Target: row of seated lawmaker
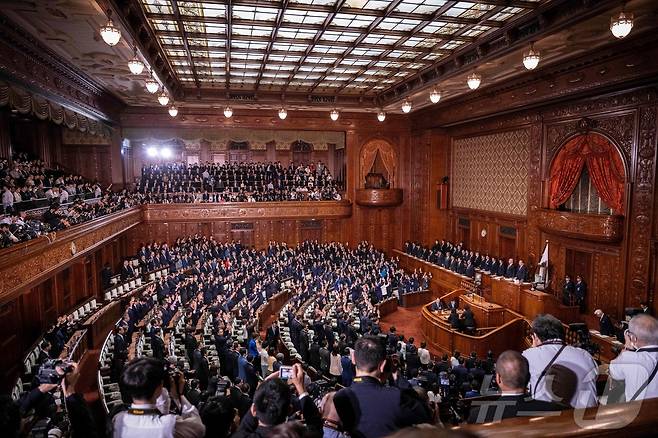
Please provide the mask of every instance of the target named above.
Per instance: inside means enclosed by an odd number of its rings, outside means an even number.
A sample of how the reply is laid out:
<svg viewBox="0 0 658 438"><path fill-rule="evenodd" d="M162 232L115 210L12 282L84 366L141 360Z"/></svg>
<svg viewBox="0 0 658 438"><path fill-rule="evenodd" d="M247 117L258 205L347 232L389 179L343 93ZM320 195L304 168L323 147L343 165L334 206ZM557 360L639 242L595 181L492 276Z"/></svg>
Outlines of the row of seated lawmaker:
<svg viewBox="0 0 658 438"><path fill-rule="evenodd" d="M130 406L114 417L114 436L204 436L204 431L223 431L211 436L274 436L292 411L294 420L301 412L307 426L300 426L305 436L348 433L352 436L380 437L411 424L487 419L485 400L472 400L470 414L465 402L478 394L488 396L513 398L515 409L504 408L501 419L524 414L541 415L541 411L595 405L599 402L594 384L598 366L585 350L564 344L564 326L549 314L536 318L532 325L533 347L523 352L528 371L518 353L503 354L492 368L493 358L463 357L457 353L436 361L423 343L418 349L413 339L406 340L392 328L384 336L377 321L376 295L365 291L373 280L381 279L381 266L394 263L366 243L351 250L339 244L320 245L307 242L294 249L274 243L265 251L256 251L231 244L211 243L211 239L192 237L171 246L170 253L192 255L192 266L165 279L169 292L154 293L159 285L152 285L143 296L131 303L114 339L115 348L122 351L129 342L121 339L131 326L150 338L151 349L133 360L119 369L122 395ZM620 400L656 397L658 384L653 378L658 340L658 322L648 315L639 315L630 321L626 349L610 366L610 377L625 384ZM276 325L268 328L264 342L252 325L254 320L249 301L264 290L255 286L270 274L280 284L280 274L294 277L293 289L305 297L289 302L286 331ZM163 342L164 320L182 312L187 323L185 350L182 356ZM286 373L288 386L280 377L284 359L282 342L288 332L302 352L305 338L309 348L308 361ZM208 314L212 314L212 341L220 357L218 368L206 363L208 347L202 339L187 342L195 323ZM334 393L324 377L313 381L305 377L317 369L308 363L316 357L327 362L325 350L329 352L329 378L337 375L338 362L348 373L340 379L349 386ZM86 420L84 398L65 400L74 432L84 430L84 436L95 436L98 432ZM213 262L232 284L234 275L239 291L251 291L236 303L235 289L224 285L221 292L207 292L213 284ZM322 431L318 430L317 415L308 401L324 399ZM67 389L74 396L75 369L63 378ZM29 412L36 393L23 399L24 412ZM310 310L298 315L295 310L310 301ZM38 387L34 390L46 395L54 388ZM165 371L163 358L176 366ZM233 427L236 408L241 426ZM191 361L188 372L177 364ZM201 272L207 263L211 270L207 276ZM371 267L364 271L357 269L362 263ZM607 403L615 401L608 394Z"/></svg>
<svg viewBox="0 0 658 438"><path fill-rule="evenodd" d="M497 276L524 282L528 281L529 275L528 269L523 260L518 260L518 264L515 264L513 258L509 258L507 263L502 259L487 255L482 255L476 251L468 250L461 241L457 244L444 240L436 240L431 248L424 247L417 243L406 241L403 248L405 253L465 276L474 278L477 270Z"/></svg>
<svg viewBox="0 0 658 438"><path fill-rule="evenodd" d="M304 200L341 200L338 189L327 167L321 162L304 165L291 164L285 168L280 162L229 163L221 165L207 162L203 164L174 163L145 165L142 169L142 174L136 185L136 191L160 202L246 202Z"/></svg>

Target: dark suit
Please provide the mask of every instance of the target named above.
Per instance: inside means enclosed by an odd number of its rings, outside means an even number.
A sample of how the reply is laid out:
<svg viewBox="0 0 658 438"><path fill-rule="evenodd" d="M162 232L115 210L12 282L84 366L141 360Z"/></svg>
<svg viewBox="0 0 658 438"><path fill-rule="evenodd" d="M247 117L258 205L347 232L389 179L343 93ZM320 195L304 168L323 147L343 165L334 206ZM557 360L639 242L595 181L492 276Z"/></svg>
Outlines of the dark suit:
<svg viewBox="0 0 658 438"><path fill-rule="evenodd" d="M162 360L166 359L165 358L165 345L164 341L161 337L157 336L152 336L151 339L152 354L154 358Z"/></svg>
<svg viewBox="0 0 658 438"><path fill-rule="evenodd" d="M389 435L397 430L416 424L431 422L431 413L426 405L418 398L413 390L402 390L396 387L383 386L377 379L370 377L356 377L351 387L342 389L335 394L334 401L335 406L345 428L354 437L377 438Z"/></svg>
<svg viewBox="0 0 658 438"><path fill-rule="evenodd" d="M556 403L530 399L523 395L507 395L498 397L492 400L474 402L471 406L468 422L470 424L485 423L510 418L529 416L538 416L542 414L533 414L539 412L560 411L570 408Z"/></svg>
<svg viewBox="0 0 658 438"><path fill-rule="evenodd" d="M526 282L528 275L528 271L527 266L523 265L518 268L515 278L522 282Z"/></svg>
<svg viewBox="0 0 658 438"><path fill-rule="evenodd" d="M608 315L604 314L601 318L599 322L600 326L600 332L602 335L609 336L614 336L615 334L615 329L613 324L611 320Z"/></svg>
<svg viewBox="0 0 658 438"><path fill-rule="evenodd" d="M516 269L514 265L511 264L507 266L505 273L505 277L508 278L515 278L516 274Z"/></svg>

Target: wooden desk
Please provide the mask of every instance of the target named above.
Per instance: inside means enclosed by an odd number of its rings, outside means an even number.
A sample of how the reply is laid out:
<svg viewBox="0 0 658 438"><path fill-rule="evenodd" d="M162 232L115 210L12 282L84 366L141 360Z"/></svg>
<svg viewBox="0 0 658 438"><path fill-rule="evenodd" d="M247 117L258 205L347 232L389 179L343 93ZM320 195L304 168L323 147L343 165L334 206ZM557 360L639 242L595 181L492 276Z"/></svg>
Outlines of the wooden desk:
<svg viewBox="0 0 658 438"><path fill-rule="evenodd" d="M124 306L122 304L122 300L116 300L108 303L85 321L82 325L87 329L88 335L88 348L93 350L101 347L107 335L120 318L121 318Z"/></svg>
<svg viewBox="0 0 658 438"><path fill-rule="evenodd" d="M607 336L603 336L598 333L593 333L590 329L590 335L591 341L599 346L600 358L602 362L608 363L612 360L617 357L618 353L614 352L613 349L622 349L624 345L618 341L616 337Z"/></svg>
<svg viewBox="0 0 658 438"><path fill-rule="evenodd" d="M496 356L509 348L521 351L526 348L524 341L527 322L518 314L512 314L504 308L504 312L511 314L507 317L508 322L480 336L471 336L451 329L444 315L430 311L428 306L424 306L422 310L421 328L428 344L442 352L451 353L455 350L462 352L469 352L474 351L481 357L485 356L490 349Z"/></svg>
<svg viewBox="0 0 658 438"><path fill-rule="evenodd" d="M400 266L406 270L411 271L415 269L421 269L432 274L432 278L430 282L431 288L434 293L434 298L457 289L462 288L468 289L473 286L473 280L465 276L460 275L446 269L409 255L399 250L394 250L394 255L400 259Z"/></svg>
<svg viewBox="0 0 658 438"><path fill-rule="evenodd" d="M429 303L432 299L432 293L429 289L424 291L421 291L408 293L404 294L400 294L400 307L414 307L425 304Z"/></svg>
<svg viewBox="0 0 658 438"><path fill-rule="evenodd" d="M505 308L497 304L489 302L476 295L462 295L459 297L460 303L460 307L463 308L467 305L469 305L474 316L476 325L478 327L497 327L503 325L505 317Z"/></svg>
<svg viewBox="0 0 658 438"><path fill-rule="evenodd" d="M396 311L398 306L398 301L396 297L391 297L376 305L378 306L380 318L382 318Z"/></svg>

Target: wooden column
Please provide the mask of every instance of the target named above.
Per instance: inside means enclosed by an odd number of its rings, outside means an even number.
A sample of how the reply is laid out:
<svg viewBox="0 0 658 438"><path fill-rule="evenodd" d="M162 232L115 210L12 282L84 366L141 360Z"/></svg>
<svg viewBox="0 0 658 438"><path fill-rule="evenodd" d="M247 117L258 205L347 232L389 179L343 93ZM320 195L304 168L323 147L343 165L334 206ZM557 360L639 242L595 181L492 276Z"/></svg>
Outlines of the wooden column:
<svg viewBox="0 0 658 438"><path fill-rule="evenodd" d="M11 147L11 143L9 121L9 116L7 111L0 111L0 158L10 158L12 153Z"/></svg>

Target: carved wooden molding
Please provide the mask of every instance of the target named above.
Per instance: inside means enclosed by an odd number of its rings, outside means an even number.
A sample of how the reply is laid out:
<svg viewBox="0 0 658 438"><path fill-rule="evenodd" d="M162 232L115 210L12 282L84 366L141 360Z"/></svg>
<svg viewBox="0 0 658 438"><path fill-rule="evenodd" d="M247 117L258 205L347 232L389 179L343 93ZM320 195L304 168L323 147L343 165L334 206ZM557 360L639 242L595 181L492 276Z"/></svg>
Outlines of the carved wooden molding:
<svg viewBox="0 0 658 438"><path fill-rule="evenodd" d="M545 209L536 209L535 214L538 227L545 232L578 239L602 242L619 242L623 237L624 232L623 223L623 217L618 215L606 215L584 214Z"/></svg>
<svg viewBox="0 0 658 438"><path fill-rule="evenodd" d="M349 200L341 201L321 201L311 202L307 201L243 203L216 203L194 204L150 204L143 206L145 222L173 222L178 221L187 222L191 220L210 221L214 219L219 220L278 219L316 219L320 218L333 219L346 218L352 216L352 205Z"/></svg>
<svg viewBox="0 0 658 438"><path fill-rule="evenodd" d="M105 216L66 230L53 233L25 243L17 244L5 250L0 251L0 305L12 299L21 290L36 284L52 275L56 271L92 250L140 223L142 219L142 211L138 206L130 209Z"/></svg>
<svg viewBox="0 0 658 438"><path fill-rule="evenodd" d="M359 205L369 207L389 207L401 205L403 201L403 193L402 189L356 189L356 203Z"/></svg>

